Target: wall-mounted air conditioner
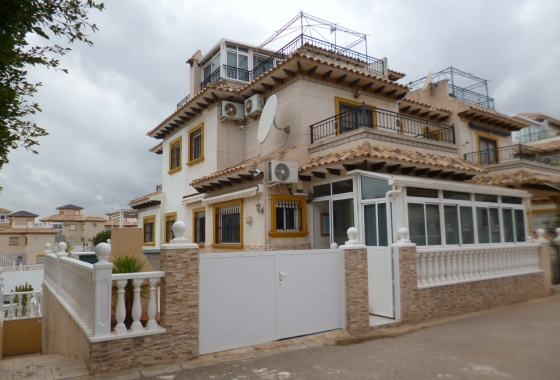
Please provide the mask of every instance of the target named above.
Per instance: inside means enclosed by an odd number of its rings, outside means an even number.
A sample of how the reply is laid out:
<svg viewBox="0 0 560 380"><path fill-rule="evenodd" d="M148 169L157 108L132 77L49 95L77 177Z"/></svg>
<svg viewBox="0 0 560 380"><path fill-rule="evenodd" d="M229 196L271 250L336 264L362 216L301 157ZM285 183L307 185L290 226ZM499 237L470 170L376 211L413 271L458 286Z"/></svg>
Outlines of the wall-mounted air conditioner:
<svg viewBox="0 0 560 380"><path fill-rule="evenodd" d="M245 115L248 117L253 117L258 115L261 114L264 106L264 99L263 95L257 94L256 94L245 100Z"/></svg>
<svg viewBox="0 0 560 380"><path fill-rule="evenodd" d="M298 181L298 164L294 162L274 161L270 161L268 164L268 176L269 184L296 184Z"/></svg>
<svg viewBox="0 0 560 380"><path fill-rule="evenodd" d="M222 120L236 120L234 121L244 120L244 104L236 103L228 101L223 101L221 104L221 115L220 119Z"/></svg>

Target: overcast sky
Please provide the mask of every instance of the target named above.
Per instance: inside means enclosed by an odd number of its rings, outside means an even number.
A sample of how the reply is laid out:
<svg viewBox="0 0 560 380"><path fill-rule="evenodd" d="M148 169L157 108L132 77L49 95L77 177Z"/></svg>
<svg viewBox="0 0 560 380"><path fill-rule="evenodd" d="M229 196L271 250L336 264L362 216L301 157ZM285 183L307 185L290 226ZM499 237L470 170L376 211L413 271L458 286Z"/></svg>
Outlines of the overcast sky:
<svg viewBox="0 0 560 380"><path fill-rule="evenodd" d="M131 199L153 191L161 181L161 157L147 150L160 142L145 135L176 109L176 103L187 95L189 76L187 60L198 48L204 54L223 37L252 44L259 45L301 10L368 35L368 54L377 58L388 57L389 68L408 74L401 82L406 83L451 66L490 80L490 96L495 98L496 109L502 113L541 112L560 119L560 3L556 0L513 0L423 1L419 0L311 1L224 1L136 0L132 1L106 1L105 11L91 13L91 19L101 29L90 36L94 47L76 44L68 55L61 58L61 67L69 69L69 74L36 68L30 68L31 79L44 83L35 99L44 111L33 119L51 134L40 140L39 156L23 150L9 154L10 162L0 170L0 206L14 211L25 210L44 216L56 213L55 207L70 203L84 207L87 214L104 214L114 209L125 208Z"/></svg>

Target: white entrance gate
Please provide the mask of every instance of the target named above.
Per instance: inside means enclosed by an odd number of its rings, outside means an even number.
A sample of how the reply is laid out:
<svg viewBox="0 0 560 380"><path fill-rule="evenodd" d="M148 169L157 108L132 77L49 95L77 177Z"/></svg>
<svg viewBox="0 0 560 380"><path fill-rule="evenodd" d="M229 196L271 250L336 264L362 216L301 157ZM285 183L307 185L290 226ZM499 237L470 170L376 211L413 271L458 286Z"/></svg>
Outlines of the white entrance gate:
<svg viewBox="0 0 560 380"><path fill-rule="evenodd" d="M367 247L368 275L369 313L390 318L395 318L394 301L393 261L390 247Z"/></svg>
<svg viewBox="0 0 560 380"><path fill-rule="evenodd" d="M339 250L305 250L297 251L241 252L218 254L200 254L199 352L203 354L252 345L290 337L343 328L343 258Z"/></svg>

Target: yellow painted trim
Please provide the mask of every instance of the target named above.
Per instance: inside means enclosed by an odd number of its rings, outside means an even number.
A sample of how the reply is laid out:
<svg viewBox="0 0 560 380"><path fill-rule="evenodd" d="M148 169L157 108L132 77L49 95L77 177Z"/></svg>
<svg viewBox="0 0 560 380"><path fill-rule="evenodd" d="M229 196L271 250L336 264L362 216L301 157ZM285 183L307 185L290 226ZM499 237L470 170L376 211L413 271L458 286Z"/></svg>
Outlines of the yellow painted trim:
<svg viewBox="0 0 560 380"><path fill-rule="evenodd" d="M359 106L361 106L362 102L350 99L339 97L335 97L335 115L339 115L340 113L340 104L343 103ZM366 107L372 110L373 112L373 129L377 129L377 124L376 120L377 116L375 112L376 107L375 106L369 105L366 102ZM336 126L337 131L337 135L339 132L339 127L338 122Z"/></svg>
<svg viewBox="0 0 560 380"><path fill-rule="evenodd" d="M501 148L500 147L498 143L500 143L499 142L498 138L494 135L489 134L484 132L476 131L475 134L476 134L477 144L478 151L480 151L480 137L481 137L495 141L497 149Z"/></svg>
<svg viewBox="0 0 560 380"><path fill-rule="evenodd" d="M273 194L272 194L271 195L271 202L270 206L271 212L271 231L269 231L269 236L277 238L283 238L302 237L308 235L307 226L307 217L306 200L306 196L302 195ZM274 207L277 200L290 200L299 201L302 214L302 231L294 232L287 232L277 231L276 220L276 207Z"/></svg>
<svg viewBox="0 0 560 380"><path fill-rule="evenodd" d="M19 237L17 236L10 236L9 239L9 244L10 246L14 246L19 245ZM12 244L11 240L13 239L17 239L17 244Z"/></svg>
<svg viewBox="0 0 560 380"><path fill-rule="evenodd" d="M206 213L206 207L199 207L201 208L196 208L192 210L192 241L197 244L199 245L199 247L203 248L205 247L205 243L199 243L196 238L196 224L195 220L196 220L195 216L197 212L205 211ZM205 239L206 241L206 236Z"/></svg>
<svg viewBox="0 0 560 380"><path fill-rule="evenodd" d="M169 169L168 174L173 174L178 172L181 171L182 167L182 150L183 152L182 143L182 136L180 136L175 139L169 143L169 160L168 164ZM179 147L179 155L178 166L174 168L172 168L172 149L176 147L178 145Z"/></svg>
<svg viewBox="0 0 560 380"><path fill-rule="evenodd" d="M86 229L86 224L84 223L82 223L82 231L85 231Z"/></svg>
<svg viewBox="0 0 560 380"><path fill-rule="evenodd" d="M175 221L176 223L177 221L177 212L176 212L165 213L164 218L165 222L164 223L164 240L165 244L168 244L171 240L167 234L167 223L170 219Z"/></svg>
<svg viewBox="0 0 560 380"><path fill-rule="evenodd" d="M155 246L156 225L156 215L154 214L152 215L144 216L142 222L142 241L144 246ZM154 225L153 229L154 241L152 242L145 242L145 228L146 220L148 219L154 219L153 223Z"/></svg>
<svg viewBox="0 0 560 380"><path fill-rule="evenodd" d="M557 211L556 208L552 208L554 209L550 209L534 210L528 210L532 213L540 213L555 212Z"/></svg>
<svg viewBox="0 0 560 380"><path fill-rule="evenodd" d="M26 236L25 239L25 244L27 247L28 243L28 236Z"/></svg>
<svg viewBox="0 0 560 380"><path fill-rule="evenodd" d="M213 244L211 244L213 248L228 249L242 249L243 247L244 236L243 215L243 199L238 199L236 200L228 201L214 204L213 211ZM217 222L217 210L220 208L238 204L240 208L240 244L218 244L216 241L217 234L216 231L218 223Z"/></svg>
<svg viewBox="0 0 560 380"><path fill-rule="evenodd" d="M38 254L36 257L36 264L40 264L45 262L44 257L46 256L43 254ZM40 259L40 258L43 258L42 263Z"/></svg>
<svg viewBox="0 0 560 380"><path fill-rule="evenodd" d="M188 160L187 164L188 166L192 166L204 161L204 122L202 122L188 132L188 143L189 147L188 156ZM191 143L192 145L191 135L198 131L200 128L201 132L201 157L195 159L191 159Z"/></svg>

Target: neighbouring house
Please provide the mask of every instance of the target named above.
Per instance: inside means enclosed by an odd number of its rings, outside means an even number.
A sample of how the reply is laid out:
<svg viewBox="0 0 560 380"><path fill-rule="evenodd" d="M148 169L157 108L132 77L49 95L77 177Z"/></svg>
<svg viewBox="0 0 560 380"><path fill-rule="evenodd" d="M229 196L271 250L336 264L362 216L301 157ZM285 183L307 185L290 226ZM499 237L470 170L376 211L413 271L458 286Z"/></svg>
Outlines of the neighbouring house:
<svg viewBox="0 0 560 380"><path fill-rule="evenodd" d="M11 212L12 211L2 208L0 208L0 226L7 226L9 223L9 218L8 216Z"/></svg>
<svg viewBox="0 0 560 380"><path fill-rule="evenodd" d="M57 231L47 228L39 228L29 227L25 226L19 227L0 227L0 256L10 261L0 259L0 266L9 266L23 264L23 265L32 264L40 264L44 262L44 255L45 245L49 243L54 246Z"/></svg>
<svg viewBox="0 0 560 380"><path fill-rule="evenodd" d="M83 208L72 204L57 207L58 213L39 220L44 223L51 223L53 228L65 237L69 242L76 243L88 244L94 236L105 229L105 222L108 220L99 215L92 215L82 214Z"/></svg>
<svg viewBox="0 0 560 380"><path fill-rule="evenodd" d="M106 230L110 230L112 228L133 228L138 227L138 223L137 218L138 212L133 209L119 209L106 214L108 216L108 220L105 222L104 226Z"/></svg>
<svg viewBox="0 0 560 380"><path fill-rule="evenodd" d="M22 210L8 214L7 216L9 220L9 226L15 228L24 228L22 227L33 228L35 225L35 219L39 215L26 211Z"/></svg>

